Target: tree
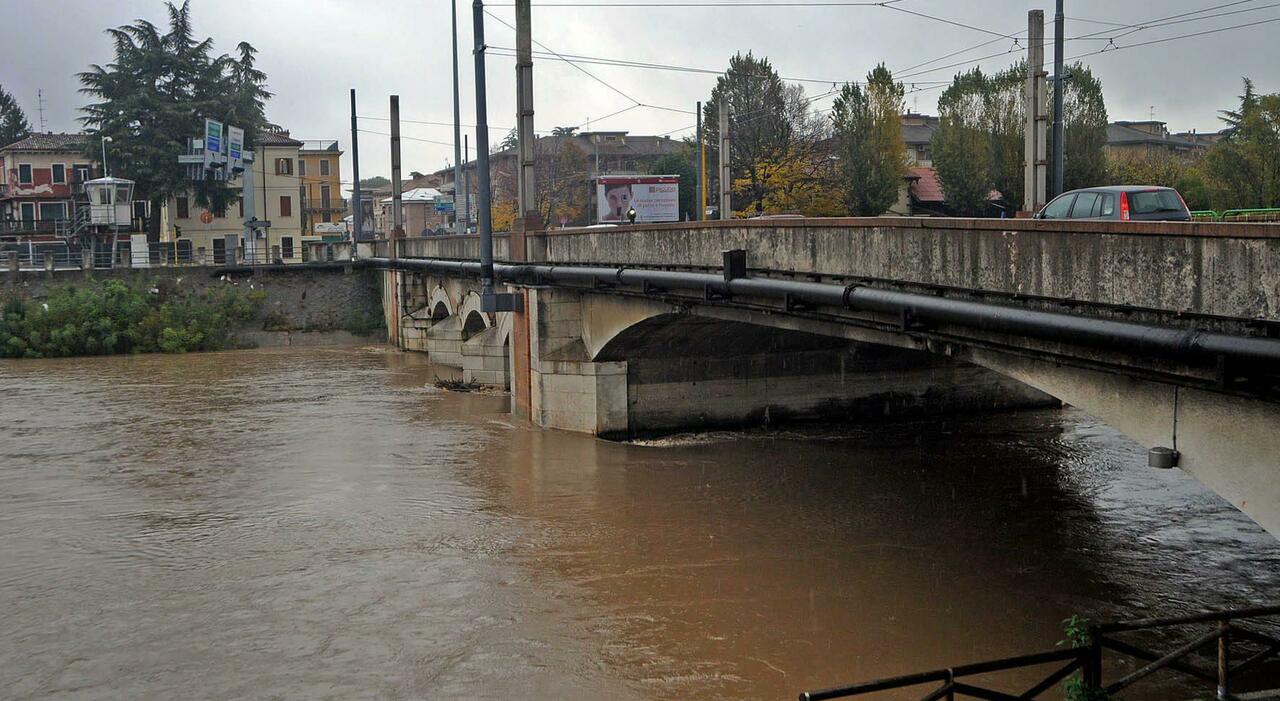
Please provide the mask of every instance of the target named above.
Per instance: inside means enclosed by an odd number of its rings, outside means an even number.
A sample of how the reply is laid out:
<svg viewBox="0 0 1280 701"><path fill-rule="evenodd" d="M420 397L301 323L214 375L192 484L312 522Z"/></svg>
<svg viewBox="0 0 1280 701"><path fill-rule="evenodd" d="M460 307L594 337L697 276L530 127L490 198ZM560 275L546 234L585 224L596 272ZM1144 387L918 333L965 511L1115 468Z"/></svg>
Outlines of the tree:
<svg viewBox="0 0 1280 701"><path fill-rule="evenodd" d="M551 136L571 136L575 134L579 127L575 126L557 126L552 129Z"/></svg>
<svg viewBox="0 0 1280 701"><path fill-rule="evenodd" d="M1064 191L1081 188L1097 186L1107 181L1107 160L1104 153L1107 136L1108 117L1100 82L1087 67L1079 62L1070 67L1064 93L1064 154L1063 175ZM1050 131L1048 143L1052 149L1052 135Z"/></svg>
<svg viewBox="0 0 1280 701"><path fill-rule="evenodd" d="M585 224L588 192L587 174L588 168L586 155L572 137L550 136L535 140L535 203L541 221L548 226L557 225L562 219L574 224Z"/></svg>
<svg viewBox="0 0 1280 701"><path fill-rule="evenodd" d="M935 166L946 196L948 207L957 214L973 216L985 213L986 202L994 181L990 132L987 131L986 97L988 78L979 68L957 75L938 101L939 125L932 138L932 148Z"/></svg>
<svg viewBox="0 0 1280 701"><path fill-rule="evenodd" d="M373 176L373 177L361 179L360 184L362 190L373 190L390 185L390 180L383 176Z"/></svg>
<svg viewBox="0 0 1280 701"><path fill-rule="evenodd" d="M491 152L497 152L516 149L519 142L517 130L513 127Z"/></svg>
<svg viewBox="0 0 1280 701"><path fill-rule="evenodd" d="M1211 196L1204 176L1202 159L1191 156L1161 152L1154 152L1146 155L1134 155L1112 156L1106 159L1106 177L1102 182L1118 185L1140 184L1170 187L1178 189L1191 211L1211 208Z"/></svg>
<svg viewBox="0 0 1280 701"><path fill-rule="evenodd" d="M0 87L0 147L6 146L25 138L30 135L30 125L23 111L17 102L10 94Z"/></svg>
<svg viewBox="0 0 1280 701"><path fill-rule="evenodd" d="M746 189L760 184L765 194L757 206L739 215L768 214L800 214L806 216L839 216L847 212L830 158L816 158L813 150L794 147L786 153L775 156L758 164L756 170L759 183L754 183L745 176L735 182L735 189Z"/></svg>
<svg viewBox="0 0 1280 701"><path fill-rule="evenodd" d="M766 192L759 169L762 163L768 163L771 158L786 152L792 141L798 108L803 101L803 90L797 86L789 91L766 58L757 59L749 52L734 55L725 74L719 77L708 101L704 106L704 133L708 143L709 158L719 159L719 103L722 97L727 101L730 111L730 145L729 165L735 179L746 178L747 186L734 189L738 194L733 208L763 212Z"/></svg>
<svg viewBox="0 0 1280 701"><path fill-rule="evenodd" d="M1246 80L1239 110L1223 112L1223 119L1231 129L1230 133L1210 149L1205 158L1205 170L1208 177L1211 198L1216 208L1263 208L1280 207L1280 94L1255 95L1251 81Z"/></svg>
<svg viewBox="0 0 1280 701"><path fill-rule="evenodd" d="M844 205L847 211L863 216L879 216L893 205L903 184L907 166L904 143L901 134L901 114L905 110L903 85L893 81L890 71L881 63L867 77L867 86L865 90L856 84L845 84L835 102L831 115L839 164L839 184Z"/></svg>
<svg viewBox="0 0 1280 701"><path fill-rule="evenodd" d="M651 173L657 175L676 175L680 177L679 188L679 219L697 220L697 173L686 150L685 154L672 153L661 156L655 160L651 169Z"/></svg>
<svg viewBox="0 0 1280 701"><path fill-rule="evenodd" d="M97 100L81 109L86 115L80 119L89 128L88 155L95 156L101 136L112 138L111 162L114 171L135 180L137 194L150 200L157 211L170 197L194 191L196 203L219 212L239 196L239 192L213 180L190 182L186 167L177 162L177 156L185 152L187 139L201 134L205 117L244 128L247 149L251 149L258 132L270 126L263 111L270 94L265 87L266 75L254 67L255 49L246 43L237 44L237 55L212 55L213 39L195 40L188 1L179 6L167 2L168 30L165 34L149 21L137 20L132 24L106 30L114 42L114 61L104 66L95 64L78 76L82 84L81 92ZM153 232L158 231L159 217L152 217Z"/></svg>

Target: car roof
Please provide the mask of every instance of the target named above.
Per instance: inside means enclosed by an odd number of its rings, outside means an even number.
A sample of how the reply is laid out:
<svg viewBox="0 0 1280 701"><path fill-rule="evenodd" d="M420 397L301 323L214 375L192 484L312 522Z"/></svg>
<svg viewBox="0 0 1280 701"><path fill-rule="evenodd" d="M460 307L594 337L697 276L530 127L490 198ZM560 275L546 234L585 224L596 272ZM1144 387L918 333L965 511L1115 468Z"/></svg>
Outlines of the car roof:
<svg viewBox="0 0 1280 701"><path fill-rule="evenodd" d="M1129 193L1136 192L1159 190L1173 190L1173 188L1163 186L1145 185L1118 185L1114 186L1102 186L1076 189L1062 194L1070 194L1080 192L1110 192L1114 193L1125 192Z"/></svg>

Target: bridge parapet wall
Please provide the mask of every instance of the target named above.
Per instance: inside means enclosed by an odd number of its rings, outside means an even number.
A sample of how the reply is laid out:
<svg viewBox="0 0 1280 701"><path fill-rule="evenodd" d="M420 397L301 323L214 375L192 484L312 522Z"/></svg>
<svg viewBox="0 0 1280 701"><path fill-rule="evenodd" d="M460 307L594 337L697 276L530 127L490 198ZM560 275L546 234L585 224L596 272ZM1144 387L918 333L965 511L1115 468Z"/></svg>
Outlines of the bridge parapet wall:
<svg viewBox="0 0 1280 701"><path fill-rule="evenodd" d="M751 269L894 282L1006 295L1022 295L1186 314L1280 321L1280 224L1215 224L1147 222L1084 222L884 217L878 218L758 220L648 225L553 231L537 235L550 263L720 267L724 249L745 248Z"/></svg>

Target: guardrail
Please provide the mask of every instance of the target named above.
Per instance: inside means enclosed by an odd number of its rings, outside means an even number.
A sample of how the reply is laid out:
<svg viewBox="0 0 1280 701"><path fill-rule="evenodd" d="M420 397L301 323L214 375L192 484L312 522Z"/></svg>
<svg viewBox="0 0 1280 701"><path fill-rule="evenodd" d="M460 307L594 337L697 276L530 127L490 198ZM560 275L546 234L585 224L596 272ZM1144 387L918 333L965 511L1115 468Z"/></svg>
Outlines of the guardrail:
<svg viewBox="0 0 1280 701"><path fill-rule="evenodd" d="M1226 222L1241 223L1258 222L1262 223L1273 222L1280 222L1280 208L1247 208L1243 209L1231 209L1220 212L1213 210L1202 210L1192 211L1191 215L1194 220L1209 222Z"/></svg>
<svg viewBox="0 0 1280 701"><path fill-rule="evenodd" d="M1218 699L1231 699L1233 682L1271 659L1280 659L1280 638L1242 624L1246 621L1256 622L1280 616L1280 606L1208 612L1178 617L1131 620L1090 626L1084 643L1074 647L983 662L801 693L801 701L847 698L926 685L932 686L919 701L954 701L957 697L1005 701L1039 699L1078 671L1082 698L1105 700L1158 672L1171 671L1213 685ZM991 682L969 682L976 675L1032 669L1053 664L1052 670L1025 690L1012 692L993 688ZM1164 652L1116 637L1144 631L1170 631L1191 631L1191 637ZM1104 650L1121 659L1136 660L1147 663L1109 684L1103 680ZM1216 655L1216 668L1206 668L1201 661L1187 659L1209 646Z"/></svg>
<svg viewBox="0 0 1280 701"><path fill-rule="evenodd" d="M181 240L174 242L151 242L145 248L122 246L114 251L109 249L89 250L72 250L66 247L35 246L0 252L0 271L19 272L132 268L147 268L277 265L353 261L352 245L348 243L305 242L300 246L282 249L279 245L267 246L264 241L248 247L239 247L229 250L194 247Z"/></svg>

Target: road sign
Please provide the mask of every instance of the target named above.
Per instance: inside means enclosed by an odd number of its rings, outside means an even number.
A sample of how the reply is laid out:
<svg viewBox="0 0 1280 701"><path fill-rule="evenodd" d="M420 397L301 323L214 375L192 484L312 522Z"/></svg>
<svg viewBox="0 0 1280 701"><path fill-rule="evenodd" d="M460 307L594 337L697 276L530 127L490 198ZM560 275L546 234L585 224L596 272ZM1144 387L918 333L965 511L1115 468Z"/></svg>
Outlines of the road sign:
<svg viewBox="0 0 1280 701"><path fill-rule="evenodd" d="M243 154L244 132L242 128L228 125L226 129L228 146L228 168L233 171L244 168L242 158Z"/></svg>
<svg viewBox="0 0 1280 701"><path fill-rule="evenodd" d="M452 196L445 195L441 195L436 197L434 201L435 207L435 211L439 213L452 213L454 210L454 200Z"/></svg>
<svg viewBox="0 0 1280 701"><path fill-rule="evenodd" d="M253 219L246 223L253 228L271 228L271 221L267 220L261 220Z"/></svg>
<svg viewBox="0 0 1280 701"><path fill-rule="evenodd" d="M203 165L206 170L225 165L225 157L223 153L223 124L215 120L206 118L203 143L204 151Z"/></svg>

